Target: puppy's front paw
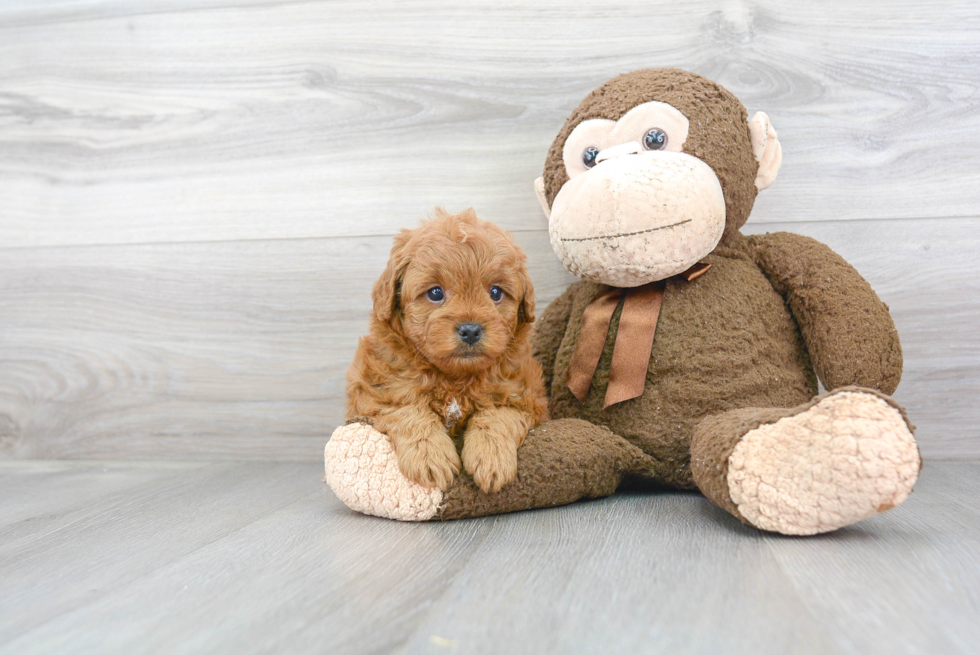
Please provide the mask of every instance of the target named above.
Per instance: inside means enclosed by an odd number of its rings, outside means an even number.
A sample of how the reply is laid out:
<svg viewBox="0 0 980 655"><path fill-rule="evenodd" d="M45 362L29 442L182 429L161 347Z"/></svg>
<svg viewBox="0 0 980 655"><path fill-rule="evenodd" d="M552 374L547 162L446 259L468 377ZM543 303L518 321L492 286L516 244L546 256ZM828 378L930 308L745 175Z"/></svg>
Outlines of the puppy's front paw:
<svg viewBox="0 0 980 655"><path fill-rule="evenodd" d="M448 435L437 434L425 439L400 444L396 450L400 470L405 477L423 486L439 488L444 491L450 486L454 477L460 470L461 463L454 444Z"/></svg>
<svg viewBox="0 0 980 655"><path fill-rule="evenodd" d="M466 431L462 453L462 461L466 471L471 475L479 488L486 493L497 493L503 486L515 480L517 469L517 445L515 440L495 433L487 429L472 428Z"/></svg>

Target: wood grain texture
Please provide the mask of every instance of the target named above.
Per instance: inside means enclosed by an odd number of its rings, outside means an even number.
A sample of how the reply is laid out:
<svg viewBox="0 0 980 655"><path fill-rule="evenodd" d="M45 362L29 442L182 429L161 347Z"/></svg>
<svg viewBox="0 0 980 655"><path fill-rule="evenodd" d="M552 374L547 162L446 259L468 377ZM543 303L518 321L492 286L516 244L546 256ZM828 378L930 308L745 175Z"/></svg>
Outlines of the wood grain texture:
<svg viewBox="0 0 980 655"><path fill-rule="evenodd" d="M0 653L523 653L558 652L781 653L974 653L980 640L980 513L976 506L980 464L931 460L980 457L980 269L980 10L974 0L794 3L787 0L571 3L278 0L0 0L0 458L153 458L155 463L0 461ZM780 178L759 199L746 232L789 230L817 237L855 264L890 305L905 346L905 377L896 397L908 406L927 463L915 492L901 508L840 532L810 539L782 538L749 530L696 494L634 493L557 509L445 524L404 525L352 514L320 482L322 445L342 414L344 370L366 325L370 287L385 263L392 235L438 205L468 207L514 231L529 255L541 309L572 280L552 254L532 189L552 138L583 95L613 74L662 64L686 68L713 78L771 117L785 150ZM298 464L158 460L309 460Z"/></svg>
<svg viewBox="0 0 980 655"><path fill-rule="evenodd" d="M69 461L49 461L36 461L29 466L22 466L14 461L0 461L0 496L4 508L0 516L0 528L4 533L4 541L12 539L17 530L27 529L31 534L37 534L39 522L49 522L57 517L50 512L55 509L60 514L76 511L108 495L121 494L143 484L155 483L184 471L203 467L205 463L169 462L103 462L98 465L79 466Z"/></svg>
<svg viewBox="0 0 980 655"><path fill-rule="evenodd" d="M324 442L343 416L344 376L360 335L366 331L371 286L385 265L390 239L386 237L8 250L0 263L0 435L0 458L123 458L320 460ZM908 407L925 457L972 458L979 456L980 339L975 330L980 302L980 282L973 274L980 219L938 219L774 224L761 227L798 231L829 244L857 267L891 306L905 349L905 375L896 397ZM545 231L517 233L528 254L539 300L538 312L573 280L551 251Z"/></svg>
<svg viewBox="0 0 980 655"><path fill-rule="evenodd" d="M896 515L897 522L870 522L831 538L819 537L815 540L768 537L779 544L773 548L774 556L799 593L810 616L837 634L840 642L850 653L975 653L980 639L980 624L975 620L980 612L980 595L977 578L980 537L974 527L980 519L975 500L980 489L978 465L951 465L944 462L927 462L921 479L907 505L912 511ZM902 597L904 611L892 612L892 601ZM939 603L947 604L941 618L936 612ZM910 619L917 623L915 631L906 629ZM831 569L842 571L841 575L827 576ZM842 607L851 608L851 612L841 612Z"/></svg>
<svg viewBox="0 0 980 655"><path fill-rule="evenodd" d="M255 464L247 470L236 464L185 467L177 476L166 466L160 468L172 475L154 480L152 475L142 486L107 493L96 501L81 505L53 500L42 514L5 527L0 545L0 576L4 585L4 607L0 614L0 642L29 630L114 587L137 578L230 533L308 493L309 484L301 475L311 475L311 468L296 464Z"/></svg>
<svg viewBox="0 0 980 655"><path fill-rule="evenodd" d="M846 2L728 1L525 4L484 0L453 5L417 0L354 2L102 2L10 4L0 12L0 239L4 247L391 234L436 204L470 206L510 229L540 223L531 181L540 174L546 149L569 112L588 91L612 75L641 67L674 65L704 74L731 88L751 110L767 110L783 141L784 168L753 221L976 216L980 176L980 14L973 0L956 0L937 6L908 2Z"/></svg>
<svg viewBox="0 0 980 655"><path fill-rule="evenodd" d="M421 0L352 2L252 0L45 1L1 0L0 5L0 457L319 460L323 442L342 416L344 370L366 325L370 286L382 268L393 234L441 204L454 209L475 205L480 215L516 231L527 251L542 307L572 280L552 254L532 189L552 137L582 96L609 76L643 66L676 65L708 75L772 118L785 148L781 177L759 199L746 232L786 229L816 236L853 262L892 307L906 350L906 374L897 396L910 409L926 457L980 457L980 362L978 266L980 195L980 13L975 2L955 0L937 7L908 2L826 2L817 7L783 0L540 4L478 1L453 6Z"/></svg>
<svg viewBox="0 0 980 655"><path fill-rule="evenodd" d="M343 421L345 370L351 361L359 335L366 333L372 283L384 268L391 239L375 238L10 250L0 262L0 313L5 317L0 342L0 457L195 458L319 460L331 430ZM553 258L536 258L530 268L540 294L552 299L573 279ZM538 253L548 248L546 232L522 234L525 247Z"/></svg>
<svg viewBox="0 0 980 655"><path fill-rule="evenodd" d="M353 514L322 488L319 465L209 464L126 493L126 501L110 494L83 512L63 512L62 498L37 511L66 517L59 531L38 531L29 555L17 555L0 532L1 616L21 619L0 631L0 653L335 653L706 653L735 654L802 653L865 654L974 653L980 634L975 617L980 607L980 516L974 504L980 463L928 462L914 494L899 508L838 532L808 539L767 535L745 527L697 494L636 492L559 508L441 524L403 524ZM42 462L4 464L25 479L35 470L49 482L51 473ZM73 463L63 469L83 471L101 464ZM240 508L240 516L229 520L229 502Z"/></svg>

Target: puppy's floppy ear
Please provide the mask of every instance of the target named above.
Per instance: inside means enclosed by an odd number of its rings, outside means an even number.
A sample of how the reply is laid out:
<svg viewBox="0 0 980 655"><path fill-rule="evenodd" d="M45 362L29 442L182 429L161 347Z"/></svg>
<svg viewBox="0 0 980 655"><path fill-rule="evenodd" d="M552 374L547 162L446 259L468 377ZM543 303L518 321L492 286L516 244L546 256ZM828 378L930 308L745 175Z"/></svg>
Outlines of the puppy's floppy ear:
<svg viewBox="0 0 980 655"><path fill-rule="evenodd" d="M522 253L518 270L518 278L523 289L523 294L518 307L518 323L533 323L535 319L534 313L535 307L535 299L533 285L528 271L526 267L526 257Z"/></svg>
<svg viewBox="0 0 980 655"><path fill-rule="evenodd" d="M395 237L394 242L386 268L372 289L373 312L375 319L386 323L391 319L398 306L401 279L409 262L407 251L407 245L412 232L404 228L401 233Z"/></svg>

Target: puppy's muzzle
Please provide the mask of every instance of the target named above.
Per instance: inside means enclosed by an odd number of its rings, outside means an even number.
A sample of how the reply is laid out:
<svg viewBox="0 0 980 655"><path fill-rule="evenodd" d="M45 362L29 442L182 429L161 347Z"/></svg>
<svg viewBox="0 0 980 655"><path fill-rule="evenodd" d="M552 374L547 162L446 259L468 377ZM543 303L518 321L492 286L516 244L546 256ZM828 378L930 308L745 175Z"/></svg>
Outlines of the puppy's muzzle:
<svg viewBox="0 0 980 655"><path fill-rule="evenodd" d="M464 323L457 325L457 332L461 340L468 345L474 345L481 339L483 332L483 326L477 323Z"/></svg>

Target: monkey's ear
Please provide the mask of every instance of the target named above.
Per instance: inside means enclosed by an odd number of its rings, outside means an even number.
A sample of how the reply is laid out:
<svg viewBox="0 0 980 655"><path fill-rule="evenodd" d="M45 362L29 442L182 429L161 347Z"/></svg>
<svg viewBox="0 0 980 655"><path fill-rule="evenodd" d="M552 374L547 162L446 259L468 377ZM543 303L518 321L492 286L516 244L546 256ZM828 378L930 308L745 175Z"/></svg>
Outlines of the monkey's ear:
<svg viewBox="0 0 980 655"><path fill-rule="evenodd" d="M372 289L373 313L376 320L386 322L390 320L397 308L401 279L408 264L408 258L404 253L410 234L410 230L404 230L395 239L386 268Z"/></svg>
<svg viewBox="0 0 980 655"><path fill-rule="evenodd" d="M750 136L753 153L759 165L755 183L758 190L763 190L769 187L775 179L781 164L782 156L782 150L776 132L765 113L760 111L755 113L749 123Z"/></svg>
<svg viewBox="0 0 980 655"><path fill-rule="evenodd" d="M546 196L543 177L538 177L534 183L536 195L545 217L550 220L551 209L548 204Z"/></svg>

